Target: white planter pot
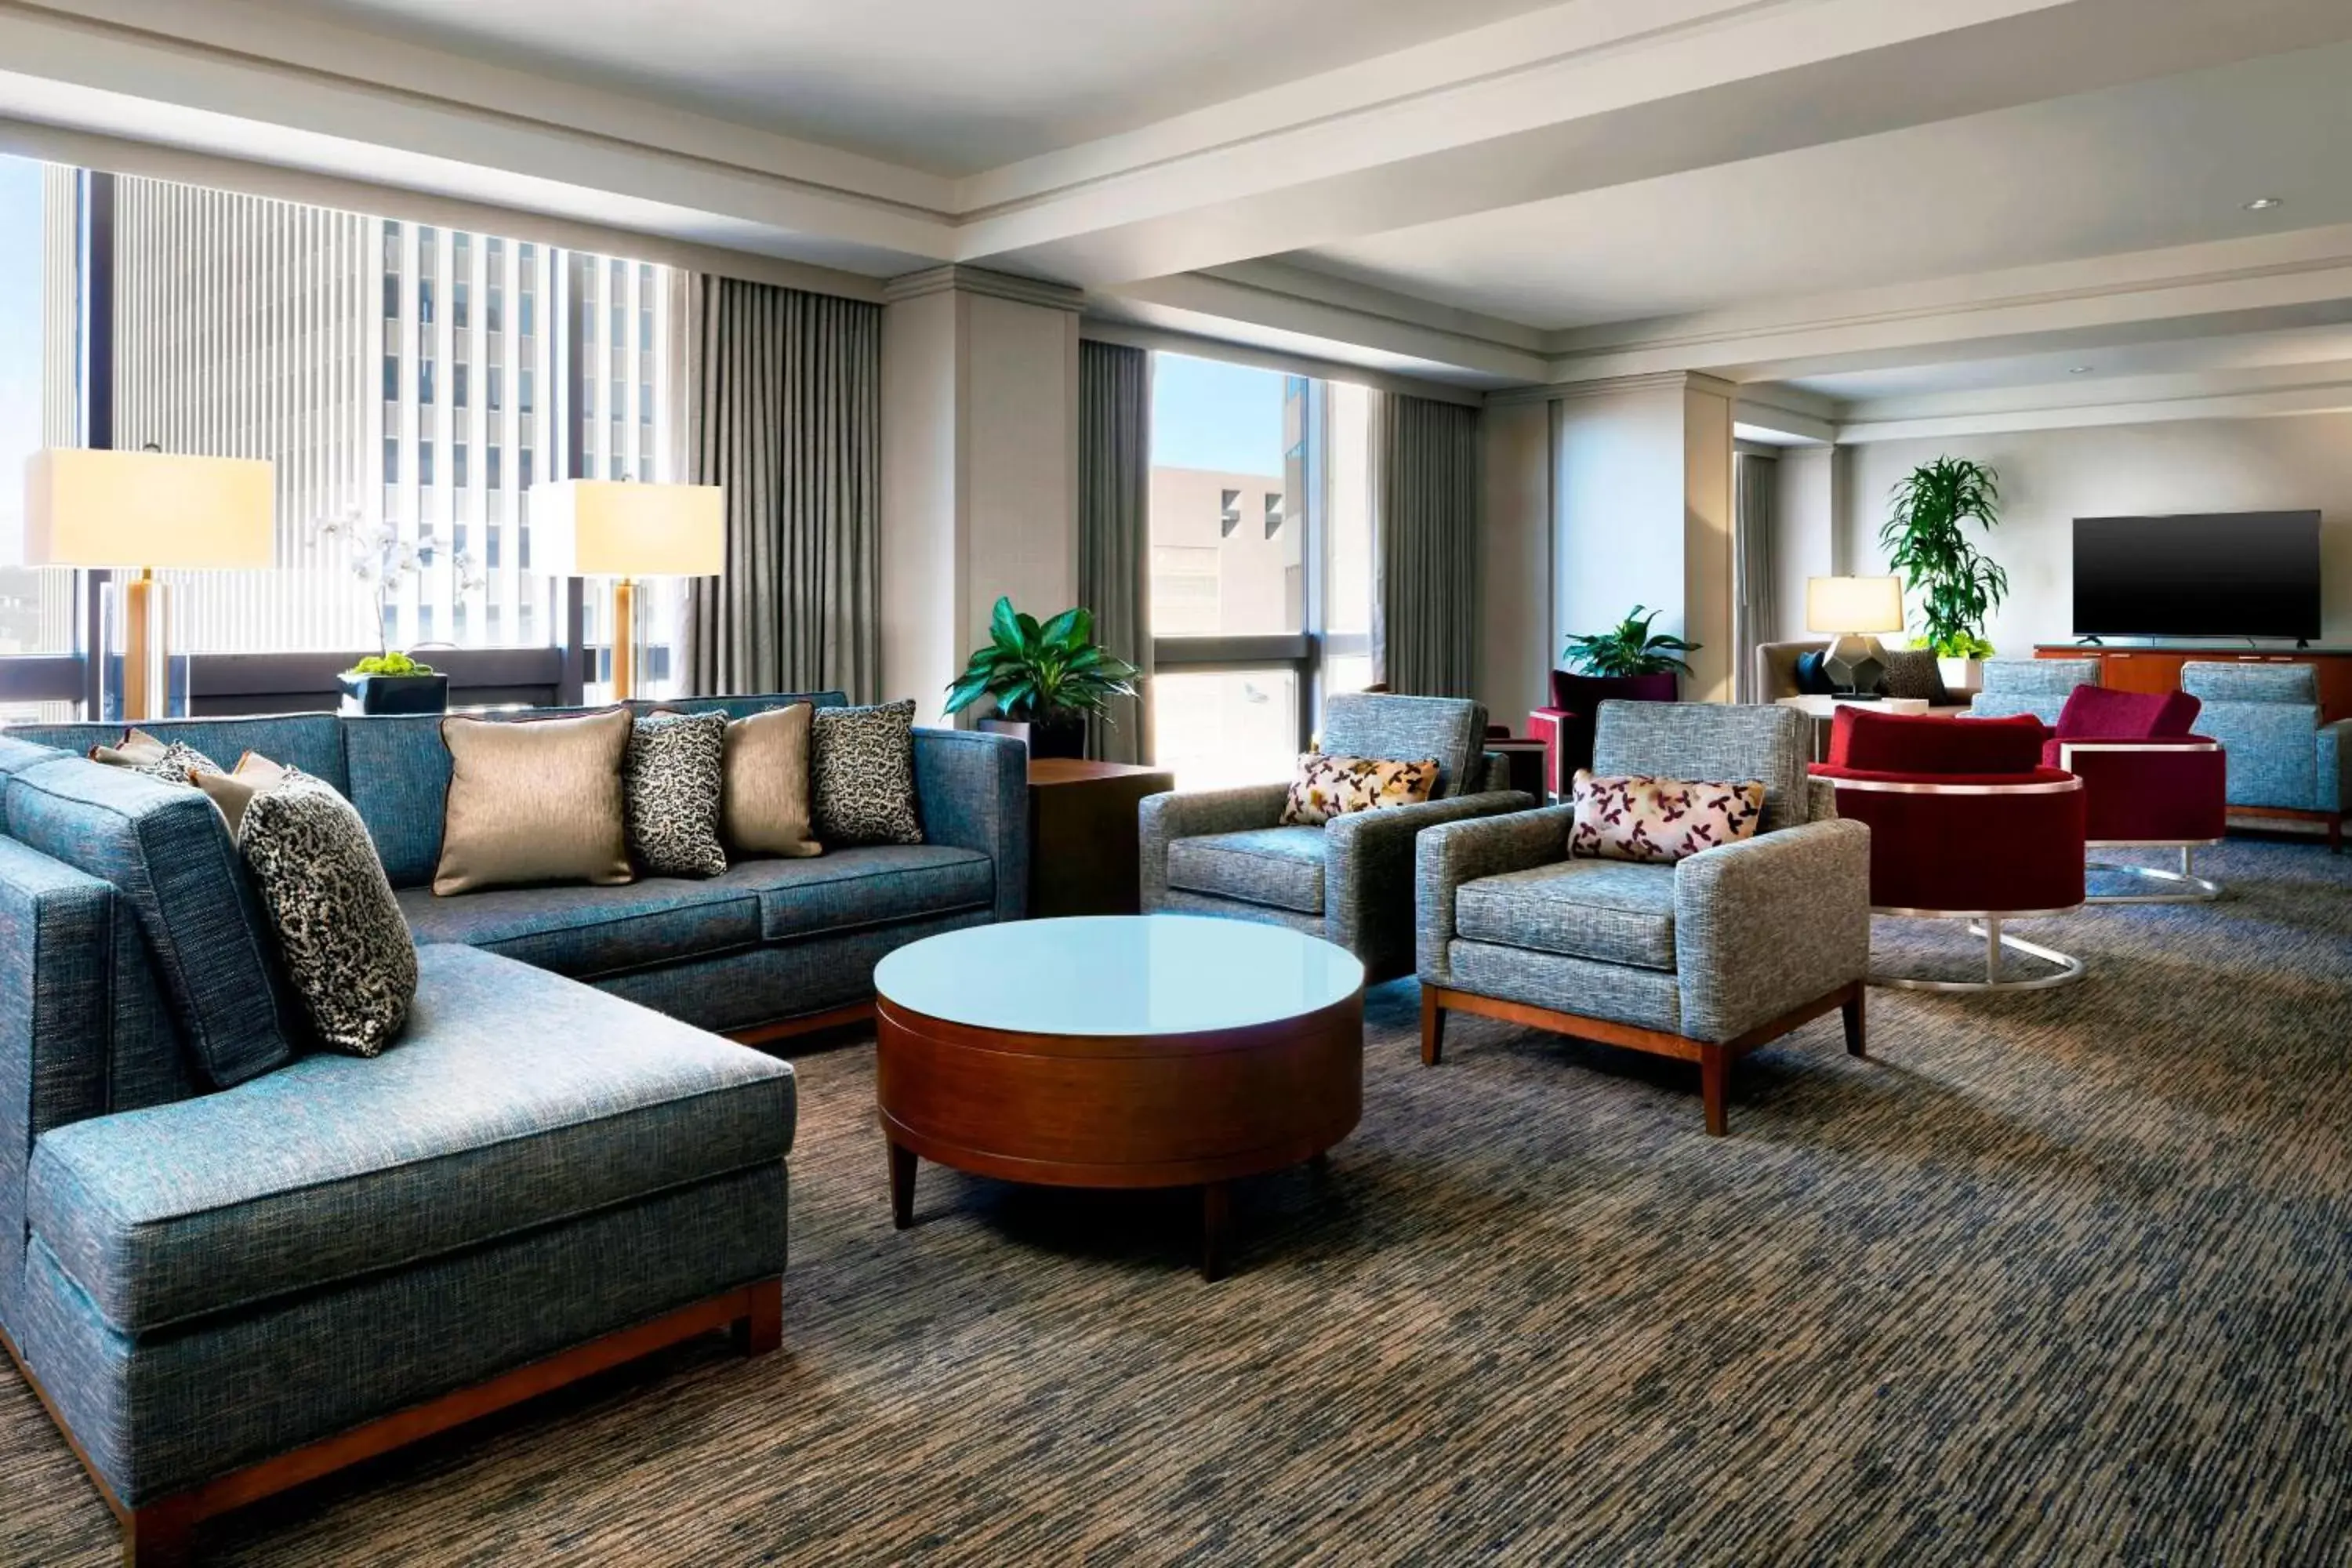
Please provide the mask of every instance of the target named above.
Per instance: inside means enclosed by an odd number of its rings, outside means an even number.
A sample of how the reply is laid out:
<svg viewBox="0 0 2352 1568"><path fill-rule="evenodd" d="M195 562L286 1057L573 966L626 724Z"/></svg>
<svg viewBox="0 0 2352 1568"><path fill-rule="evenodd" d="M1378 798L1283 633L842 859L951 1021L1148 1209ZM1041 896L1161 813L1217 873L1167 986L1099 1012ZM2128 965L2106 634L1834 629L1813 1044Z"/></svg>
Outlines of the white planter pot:
<svg viewBox="0 0 2352 1568"><path fill-rule="evenodd" d="M1941 679L1948 692L1957 697L1963 693L1975 693L1982 689L1982 661L1977 658L1938 658L1937 661Z"/></svg>

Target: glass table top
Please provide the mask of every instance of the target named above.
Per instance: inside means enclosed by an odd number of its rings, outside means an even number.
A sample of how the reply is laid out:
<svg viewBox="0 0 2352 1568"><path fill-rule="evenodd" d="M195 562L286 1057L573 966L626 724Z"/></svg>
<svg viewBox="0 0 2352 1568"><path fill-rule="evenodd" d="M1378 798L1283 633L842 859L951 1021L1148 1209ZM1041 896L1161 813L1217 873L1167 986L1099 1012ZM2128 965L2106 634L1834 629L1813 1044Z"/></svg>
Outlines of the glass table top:
<svg viewBox="0 0 2352 1568"><path fill-rule="evenodd" d="M1241 1027L1299 1016L1342 1001L1360 989L1365 973L1357 958L1331 943L1280 927L1201 916L1090 917L1010 922L972 928L922 940L887 954L874 973L877 994L893 1005L944 1021L979 1027L1045 1034L1094 1035L1172 1035Z"/></svg>

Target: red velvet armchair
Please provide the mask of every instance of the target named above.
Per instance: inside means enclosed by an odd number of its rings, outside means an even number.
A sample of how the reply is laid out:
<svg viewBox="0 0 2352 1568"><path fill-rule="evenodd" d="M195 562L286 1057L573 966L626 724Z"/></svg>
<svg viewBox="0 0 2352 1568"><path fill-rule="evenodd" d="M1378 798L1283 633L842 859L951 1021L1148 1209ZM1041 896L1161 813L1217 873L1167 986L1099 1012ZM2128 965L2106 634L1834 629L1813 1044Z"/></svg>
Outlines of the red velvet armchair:
<svg viewBox="0 0 2352 1568"><path fill-rule="evenodd" d="M2031 716L1984 720L1933 715L1905 716L1842 707L1834 720L1828 763L1813 765L1813 775L1834 785L1839 816L1871 826L1871 903L1875 915L1964 920L1986 943L1986 977L1979 982L1873 974L1876 983L1922 989L1958 991L2041 989L2074 982L2084 972L2079 958L2017 938L2002 929L2006 921L2072 911L2085 902L2085 795L2081 779L2042 762L2044 727ZM2028 978L2005 978L2002 963L2005 949L2056 967Z"/></svg>
<svg viewBox="0 0 2352 1568"><path fill-rule="evenodd" d="M1678 699L1678 677L1673 673L1617 677L1590 677L1555 669L1550 676L1551 705L1529 714L1529 734L1545 744L1545 789L1553 799L1566 796L1576 771L1591 763L1599 704L1607 700L1673 702Z"/></svg>
<svg viewBox="0 0 2352 1568"><path fill-rule="evenodd" d="M2194 874L2194 849L2220 842L2224 836L2227 795L2226 756L2217 741L2190 732L2202 704L2185 691L2142 695L2084 684L2072 692L2043 750L2043 763L2074 773L2084 782L2088 848L2178 849L2179 870L2101 860L2088 863L2092 871L2130 878L2146 891L2089 893L2090 903L2203 902L2221 896L2218 883Z"/></svg>

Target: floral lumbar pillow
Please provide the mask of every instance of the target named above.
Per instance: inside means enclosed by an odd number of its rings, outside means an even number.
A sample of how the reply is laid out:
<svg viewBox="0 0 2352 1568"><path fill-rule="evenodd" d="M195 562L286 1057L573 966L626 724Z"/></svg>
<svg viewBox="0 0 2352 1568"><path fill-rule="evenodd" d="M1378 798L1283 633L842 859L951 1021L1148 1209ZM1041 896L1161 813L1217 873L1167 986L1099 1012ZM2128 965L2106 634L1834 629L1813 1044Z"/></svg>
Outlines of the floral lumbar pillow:
<svg viewBox="0 0 2352 1568"><path fill-rule="evenodd" d="M1760 820L1767 787L1762 782L1693 782L1646 776L1600 776L1580 768L1573 780L1574 819L1567 845L1571 857L1667 864L1753 836Z"/></svg>
<svg viewBox="0 0 2352 1568"><path fill-rule="evenodd" d="M286 973L322 1045L362 1058L379 1055L404 1028L419 981L415 942L364 822L345 797L326 782L247 752L233 774L200 774L194 781L222 807L278 942Z"/></svg>
<svg viewBox="0 0 2352 1568"><path fill-rule="evenodd" d="M1442 764L1437 759L1403 761L1352 757L1310 752L1300 755L1280 821L1285 826L1324 826L1334 816L1426 802L1433 793Z"/></svg>

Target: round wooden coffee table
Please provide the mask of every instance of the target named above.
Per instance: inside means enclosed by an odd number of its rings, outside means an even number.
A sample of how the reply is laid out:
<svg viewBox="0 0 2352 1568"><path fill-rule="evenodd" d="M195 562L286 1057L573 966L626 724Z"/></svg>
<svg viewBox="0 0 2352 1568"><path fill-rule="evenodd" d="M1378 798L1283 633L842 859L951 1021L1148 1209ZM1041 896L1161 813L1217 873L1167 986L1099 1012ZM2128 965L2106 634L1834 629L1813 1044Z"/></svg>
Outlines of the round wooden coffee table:
<svg viewBox="0 0 2352 1568"><path fill-rule="evenodd" d="M1341 948L1278 926L1159 914L1049 920L982 926L929 938L891 952L877 967L877 1101L889 1148L894 1220L909 1225L918 1158L984 1175L1024 1183L1101 1188L1201 1187L1203 1277L1214 1279L1223 1269L1229 1181L1306 1162L1347 1137L1361 1117L1363 966Z"/></svg>

